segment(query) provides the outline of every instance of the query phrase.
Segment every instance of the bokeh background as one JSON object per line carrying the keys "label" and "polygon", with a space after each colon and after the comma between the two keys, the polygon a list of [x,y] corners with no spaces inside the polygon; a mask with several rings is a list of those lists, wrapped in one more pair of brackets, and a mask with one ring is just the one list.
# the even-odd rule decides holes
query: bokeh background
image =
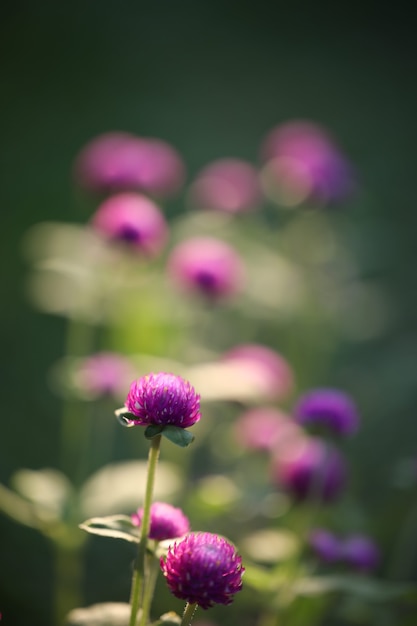
{"label": "bokeh background", "polygon": [[[22,0],[3,7],[1,26],[2,114],[0,119],[2,152],[1,184],[2,212],[1,234],[2,304],[0,313],[2,406],[0,429],[0,480],[6,485],[16,468],[56,467],[60,399],[51,393],[46,374],[64,350],[64,320],[35,311],[26,297],[28,266],[22,250],[22,238],[31,225],[48,220],[74,222],[85,220],[72,186],[71,167],[75,154],[91,137],[111,129],[164,138],[179,150],[187,165],[189,178],[211,159],[232,155],[257,163],[261,139],[272,126],[290,119],[305,118],[324,124],[335,135],[359,173],[360,193],[339,215],[339,231],[360,269],[360,277],[378,296],[382,313],[372,309],[366,331],[347,333],[334,351],[325,376],[314,383],[346,384],[357,397],[364,418],[361,436],[351,450],[358,484],[370,518],[378,519],[379,540],[387,546],[395,539],[396,525],[409,507],[410,460],[416,459],[417,334],[416,235],[417,230],[416,189],[417,86],[414,77],[416,46],[407,14],[393,7],[385,15],[369,1],[356,8],[346,3],[330,9],[317,3],[236,2],[232,0],[135,2],[32,2]],[[49,544],[38,534],[0,515],[0,607],[5,624],[48,626],[52,568]],[[100,595],[89,585],[91,600],[112,596],[112,584],[101,581]],[[181,212],[183,199],[179,197],[166,208],[172,215]],[[115,600],[122,589],[116,585]]]}

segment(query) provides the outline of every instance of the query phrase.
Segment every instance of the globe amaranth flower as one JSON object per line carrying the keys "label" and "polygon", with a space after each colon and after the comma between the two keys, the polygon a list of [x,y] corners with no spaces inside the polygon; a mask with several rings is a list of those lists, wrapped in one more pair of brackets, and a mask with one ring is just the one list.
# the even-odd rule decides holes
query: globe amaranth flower
{"label": "globe amaranth flower", "polygon": [[132,134],[120,132],[111,132],[98,136],[85,146],[77,157],[74,166],[74,176],[77,183],[83,188],[89,191],[99,193],[111,193],[135,190],[159,197],[167,197],[176,193],[184,182],[185,170],[182,160],[174,148],[160,139],[139,137]]}
{"label": "globe amaranth flower", "polygon": [[244,270],[241,258],[233,248],[224,242],[210,237],[197,237],[182,242],[172,251],[168,263],[168,272],[175,282],[186,291],[197,293],[211,299],[219,299],[232,296],[238,292],[242,286]]}
{"label": "globe amaranth flower", "polygon": [[271,407],[260,407],[246,410],[234,423],[233,431],[235,438],[240,445],[249,450],[270,451],[274,450],[277,451],[281,446],[285,446],[297,437],[301,435],[301,428],[296,425],[286,414],[279,410]]}
{"label": "globe amaranth flower", "polygon": [[352,168],[328,132],[317,124],[306,121],[291,121],[274,128],[267,136],[262,145],[262,157],[266,164],[262,173],[263,186],[268,196],[284,206],[296,206],[307,201],[320,205],[325,205],[340,202],[351,194],[355,186]]}
{"label": "globe amaranth flower", "polygon": [[376,568],[380,560],[380,553],[378,548],[374,541],[367,536],[359,534],[355,534],[347,537],[343,542],[341,548],[341,560],[354,569],[359,571],[366,572],[370,571]]}
{"label": "globe amaranth flower", "polygon": [[261,202],[260,188],[256,169],[250,163],[237,159],[221,159],[211,163],[200,172],[190,189],[190,200],[192,205],[198,208],[218,211],[231,214],[235,214],[252,210],[258,207]]}
{"label": "globe amaranth flower", "polygon": [[169,588],[175,596],[190,603],[195,603],[206,610],[215,604],[229,604],[233,601],[233,597],[242,587],[242,576],[244,571],[241,558],[232,545],[223,538],[215,534],[205,532],[188,534],[184,539],[170,546],[165,560],[161,557],[161,567]]}
{"label": "globe amaranth flower", "polygon": [[131,385],[125,405],[130,413],[134,416],[131,421],[136,425],[144,426],[153,425],[173,425],[184,429],[191,426],[200,420],[200,395],[196,393],[191,384],[179,376],[168,373],[152,373],[134,381]]}
{"label": "globe amaranth flower", "polygon": [[76,387],[81,391],[87,395],[93,397],[118,394],[124,389],[126,385],[132,378],[132,371],[133,367],[127,358],[120,354],[109,352],[100,352],[83,359],[78,365],[74,373],[74,382]]}
{"label": "globe amaranth flower", "polygon": [[126,192],[112,196],[103,202],[92,217],[91,222],[92,227],[103,236],[109,240],[122,242],[147,256],[153,257],[160,253],[168,238],[168,229],[164,216],[156,204],[144,195]]}
{"label": "globe amaranth flower", "polygon": [[[180,537],[190,531],[190,524],[188,519],[184,514],[181,509],[175,507],[167,503],[161,502],[155,502],[151,505],[150,520],[150,528],[148,538],[159,541]],[[140,508],[136,513],[132,515],[132,521],[135,525],[140,526],[142,522],[143,514],[143,508]]]}
{"label": "globe amaranth flower", "polygon": [[272,459],[271,471],[273,480],[280,486],[290,493],[298,500],[317,500],[328,502],[335,500],[345,487],[347,475],[346,465],[343,457],[337,449],[317,438],[309,437],[302,437],[294,441]]}
{"label": "globe amaranth flower", "polygon": [[339,435],[348,435],[353,433],[358,429],[359,421],[359,415],[356,407],[349,395],[337,389],[325,388],[318,388],[310,391],[300,397],[294,409],[294,415],[297,422],[304,425],[316,425],[325,427]]}
{"label": "globe amaranth flower", "polygon": [[313,530],[312,530],[308,538],[308,543],[310,547],[319,560],[325,563],[334,563],[340,560],[341,556],[341,540],[331,532],[325,529],[318,528]]}

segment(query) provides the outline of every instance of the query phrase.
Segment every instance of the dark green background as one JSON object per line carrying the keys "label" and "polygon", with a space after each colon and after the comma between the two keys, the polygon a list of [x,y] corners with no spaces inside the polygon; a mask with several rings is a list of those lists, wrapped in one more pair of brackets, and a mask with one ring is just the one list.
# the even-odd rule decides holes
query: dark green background
{"label": "dark green background", "polygon": [[[345,370],[369,381],[371,391],[363,435],[355,450],[366,493],[376,501],[374,514],[383,509],[383,484],[398,459],[416,454],[417,303],[416,284],[416,169],[417,111],[414,32],[408,17],[397,4],[384,14],[380,5],[368,2],[357,8],[346,4],[290,3],[219,0],[123,2],[66,2],[26,0],[3,7],[0,33],[1,55],[1,242],[2,300],[0,326],[2,352],[2,415],[0,425],[0,478],[5,484],[18,466],[35,468],[55,465],[57,403],[46,386],[46,371],[63,351],[63,321],[32,311],[23,291],[27,271],[21,247],[22,234],[33,224],[43,220],[76,221],[84,218],[75,208],[70,172],[73,156],[90,137],[107,130],[124,130],[162,138],[174,144],[183,155],[191,175],[210,159],[228,155],[257,160],[260,140],[270,127],[288,119],[302,117],[323,123],[335,134],[359,171],[363,190],[353,207],[347,235],[365,277],[377,278],[392,302],[394,315],[386,335],[375,340],[343,346],[328,379],[339,380]],[[0,517],[0,605],[5,625],[48,625],[45,601],[49,599],[49,547],[32,532],[25,530]],[[172,211],[182,208],[174,202]]]}

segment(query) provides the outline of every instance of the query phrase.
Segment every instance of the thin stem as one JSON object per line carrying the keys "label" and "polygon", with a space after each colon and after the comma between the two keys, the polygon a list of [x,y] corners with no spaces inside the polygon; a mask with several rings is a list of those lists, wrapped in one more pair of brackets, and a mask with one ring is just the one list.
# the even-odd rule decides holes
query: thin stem
{"label": "thin stem", "polygon": [[193,617],[198,605],[195,603],[187,603],[184,612],[180,626],[190,626]]}
{"label": "thin stem", "polygon": [[147,541],[150,525],[150,516],[154,483],[157,463],[159,455],[161,435],[156,435],[151,441],[148,459],[147,479],[143,509],[143,513],[140,530],[140,538],[137,555],[134,566],[134,571],[132,580],[131,595],[130,599],[131,607],[131,612],[129,626],[135,626],[138,610],[141,604],[143,591],[143,584],[145,572],[145,566]]}
{"label": "thin stem", "polygon": [[150,609],[152,601],[156,583],[157,577],[159,570],[159,563],[158,559],[151,555],[148,560],[148,564],[149,566],[147,578],[147,583],[144,590],[142,612],[139,626],[146,626],[149,617]]}

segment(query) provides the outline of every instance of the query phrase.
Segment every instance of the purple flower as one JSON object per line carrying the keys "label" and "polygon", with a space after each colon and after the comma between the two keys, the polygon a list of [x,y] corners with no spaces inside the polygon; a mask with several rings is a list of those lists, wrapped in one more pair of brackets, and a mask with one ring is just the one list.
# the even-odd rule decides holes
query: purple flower
{"label": "purple flower", "polygon": [[242,366],[242,370],[245,375],[258,386],[265,398],[272,399],[278,399],[284,397],[292,390],[294,383],[294,377],[293,372],[287,360],[278,353],[268,347],[258,344],[240,344],[230,350],[222,355],[222,360],[236,362]]}
{"label": "purple flower", "polygon": [[131,384],[125,405],[130,413],[137,418],[132,420],[134,425],[146,426],[151,425],[173,425],[184,429],[191,426],[200,420],[200,397],[195,391],[191,384],[180,377],[169,373],[160,373],[156,374],[152,373],[135,381]]}
{"label": "purple flower", "polygon": [[315,529],[309,534],[308,542],[315,555],[322,561],[326,563],[335,563],[341,558],[341,542],[334,534],[327,530],[323,529]]}
{"label": "purple flower", "polygon": [[378,548],[372,539],[364,535],[356,534],[358,535],[352,535],[345,539],[341,547],[341,557],[343,561],[354,569],[365,572],[370,571],[376,568],[380,560],[380,554]]}
{"label": "purple flower", "polygon": [[352,193],[354,186],[353,176],[351,167],[327,131],[318,125],[304,121],[292,121],[274,128],[267,136],[262,147],[262,156],[266,164],[262,176],[267,194],[285,206],[295,206],[305,201],[309,201],[321,205],[342,201]]}
{"label": "purple flower", "polygon": [[285,446],[296,437],[300,436],[301,429],[289,419],[287,415],[275,408],[263,407],[248,410],[237,419],[234,424],[234,432],[236,440],[244,447],[251,450],[270,451],[274,450],[277,451],[279,447]]}
{"label": "purple flower", "polygon": [[74,374],[75,382],[76,386],[89,395],[94,396],[117,394],[121,392],[132,377],[132,366],[126,357],[113,352],[100,352],[89,357],[81,361]]}
{"label": "purple flower", "polygon": [[320,388],[312,390],[301,396],[296,405],[294,411],[295,419],[299,424],[308,425],[321,425],[340,435],[346,435],[351,434],[358,429],[359,421],[359,415],[355,405],[350,396],[340,390],[327,388]]}
{"label": "purple flower", "polygon": [[85,146],[76,159],[74,169],[74,176],[79,185],[89,191],[101,193],[110,193],[135,190],[159,197],[166,197],[175,194],[184,182],[185,172],[183,163],[177,152],[168,144],[158,139],[145,138],[122,132],[114,132],[98,136]]}
{"label": "purple flower", "polygon": [[250,211],[260,205],[261,198],[257,172],[251,164],[238,159],[222,159],[213,162],[204,168],[198,175],[190,190],[191,203],[198,208],[216,210],[232,214]]}
{"label": "purple flower", "polygon": [[303,437],[293,441],[285,450],[280,450],[278,455],[272,460],[272,478],[281,486],[299,500],[321,500],[327,502],[335,500],[344,488],[346,483],[347,473],[345,461],[340,452],[335,448],[317,438]]}
{"label": "purple flower", "polygon": [[206,237],[208,238],[192,238],[181,243],[173,250],[168,263],[168,272],[177,283],[187,291],[196,292],[211,299],[230,297],[239,291],[242,285],[243,275],[243,264],[237,253],[227,244],[217,239]]}
{"label": "purple flower", "polygon": [[[158,541],[176,538],[186,534],[190,531],[190,524],[188,519],[181,510],[167,503],[159,502],[154,502],[151,506],[150,523],[149,538]],[[140,526],[142,522],[143,512],[143,507],[132,515],[132,520],[135,525]]]}
{"label": "purple flower", "polygon": [[91,222],[94,229],[107,238],[114,241],[119,241],[129,245],[133,248],[147,256],[153,257],[160,253],[168,238],[168,231],[165,219],[157,205],[145,196],[134,193],[122,193],[110,197],[101,204],[92,218]]}
{"label": "purple flower", "polygon": [[230,604],[233,600],[233,595],[242,589],[242,577],[244,570],[241,557],[237,553],[234,546],[218,535],[204,532],[205,533],[191,533],[182,540],[170,546],[165,560],[161,557],[161,567],[170,591],[177,597],[191,603],[196,603],[205,610],[216,604]]}

